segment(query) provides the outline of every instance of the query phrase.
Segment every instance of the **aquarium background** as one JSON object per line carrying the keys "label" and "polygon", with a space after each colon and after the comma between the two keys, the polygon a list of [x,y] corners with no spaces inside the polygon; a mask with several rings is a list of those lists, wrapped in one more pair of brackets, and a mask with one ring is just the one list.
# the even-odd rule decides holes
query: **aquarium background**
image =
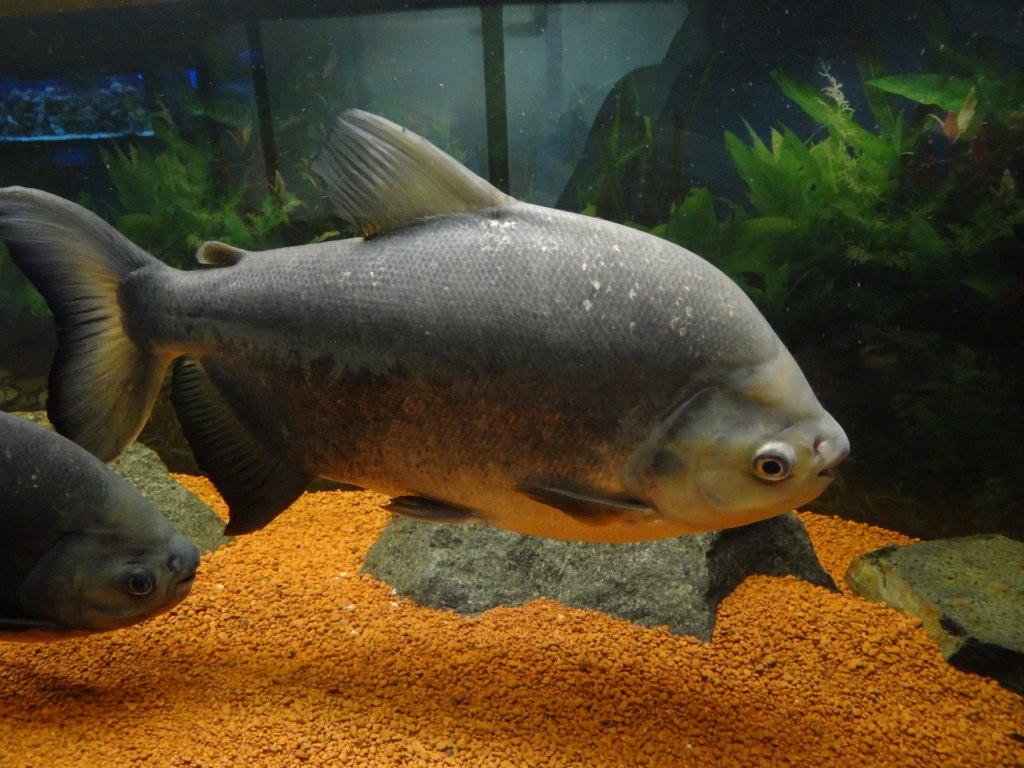
{"label": "aquarium background", "polygon": [[[832,488],[812,507],[924,537],[995,531],[1024,539],[1024,118],[1024,9],[1016,2],[651,2],[469,4],[434,2],[38,2],[13,0],[0,7],[0,184],[37,186],[86,204],[156,255],[177,266],[192,267],[194,247],[208,238],[256,248],[302,243],[348,231],[330,217],[308,165],[336,111],[351,105],[375,111],[409,126],[519,198],[622,221],[678,242],[717,263],[748,291],[798,359],[820,398],[851,435],[852,453]],[[0,255],[0,408],[39,406],[54,343],[45,306],[4,255]],[[143,437],[176,463],[188,459],[173,437],[173,419],[161,410]]]}

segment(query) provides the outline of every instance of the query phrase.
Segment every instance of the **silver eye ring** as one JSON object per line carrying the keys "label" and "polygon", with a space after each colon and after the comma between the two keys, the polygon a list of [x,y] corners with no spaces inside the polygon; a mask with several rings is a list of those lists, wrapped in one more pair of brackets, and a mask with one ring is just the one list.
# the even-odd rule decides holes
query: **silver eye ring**
{"label": "silver eye ring", "polygon": [[145,596],[151,593],[156,587],[156,581],[152,574],[144,570],[139,570],[131,573],[126,576],[123,582],[123,586],[128,593],[137,596]]}
{"label": "silver eye ring", "polygon": [[755,474],[758,478],[769,482],[778,482],[786,479],[791,475],[796,463],[796,457],[794,449],[789,444],[781,442],[769,442],[759,447],[752,460],[752,467]]}

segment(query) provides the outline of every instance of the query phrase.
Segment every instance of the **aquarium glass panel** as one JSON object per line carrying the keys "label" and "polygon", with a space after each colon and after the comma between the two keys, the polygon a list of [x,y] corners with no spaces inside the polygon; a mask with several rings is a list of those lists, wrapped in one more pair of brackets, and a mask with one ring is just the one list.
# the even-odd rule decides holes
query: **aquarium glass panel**
{"label": "aquarium glass panel", "polygon": [[262,24],[264,51],[275,132],[280,140],[282,154],[312,157],[323,138],[326,127],[340,108],[355,106],[378,113],[420,133],[477,171],[486,175],[487,160],[480,9],[470,7],[268,22]]}
{"label": "aquarium glass panel", "polygon": [[626,74],[634,71],[644,73],[642,109],[650,115],[659,112],[672,86],[670,76],[659,76],[659,65],[686,20],[689,8],[685,2],[513,4],[504,9],[505,58],[506,62],[511,193],[548,206],[556,203],[583,149],[588,131],[606,98]]}

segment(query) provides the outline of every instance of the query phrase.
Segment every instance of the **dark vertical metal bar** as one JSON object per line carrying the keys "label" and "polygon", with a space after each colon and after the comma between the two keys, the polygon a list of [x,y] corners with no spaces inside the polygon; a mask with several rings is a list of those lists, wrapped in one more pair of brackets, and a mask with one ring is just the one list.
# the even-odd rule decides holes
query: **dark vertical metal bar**
{"label": "dark vertical metal bar", "polygon": [[509,184],[508,134],[503,19],[503,5],[486,3],[481,5],[486,121],[488,149],[488,173],[490,182],[507,193]]}
{"label": "dark vertical metal bar", "polygon": [[246,29],[250,63],[261,143],[268,184],[273,191],[278,169],[278,155],[272,121],[268,82],[265,68],[262,38],[259,19],[254,16],[249,16],[246,21]]}

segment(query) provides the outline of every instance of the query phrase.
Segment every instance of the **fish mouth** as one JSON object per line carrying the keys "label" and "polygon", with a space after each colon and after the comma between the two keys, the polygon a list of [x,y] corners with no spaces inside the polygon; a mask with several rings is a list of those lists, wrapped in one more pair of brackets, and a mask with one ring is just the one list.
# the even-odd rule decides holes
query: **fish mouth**
{"label": "fish mouth", "polygon": [[174,593],[177,599],[183,599],[190,591],[197,574],[197,570],[192,570],[191,572],[183,577],[175,583],[174,589]]}
{"label": "fish mouth", "polygon": [[826,439],[820,436],[815,439],[813,446],[813,451],[819,458],[826,461],[825,465],[817,474],[818,478],[828,483],[836,478],[835,469],[849,456],[849,442],[843,432],[838,438]]}
{"label": "fish mouth", "polygon": [[164,610],[168,610],[186,599],[191,592],[192,586],[195,579],[195,573],[180,580],[171,588],[166,596],[166,601]]}

